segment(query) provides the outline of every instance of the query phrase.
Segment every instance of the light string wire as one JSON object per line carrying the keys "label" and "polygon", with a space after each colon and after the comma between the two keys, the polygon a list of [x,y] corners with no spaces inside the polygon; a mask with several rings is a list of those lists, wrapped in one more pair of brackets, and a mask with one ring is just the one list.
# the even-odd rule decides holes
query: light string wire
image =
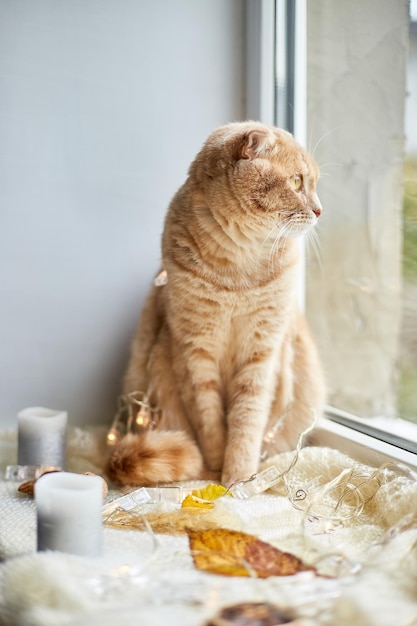
{"label": "light string wire", "polygon": [[126,435],[130,433],[139,433],[148,430],[154,430],[158,425],[161,418],[161,411],[158,406],[150,404],[149,394],[142,391],[134,391],[129,393],[120,395],[118,401],[118,408],[110,428],[107,433],[106,440],[108,445],[112,446],[116,444]]}

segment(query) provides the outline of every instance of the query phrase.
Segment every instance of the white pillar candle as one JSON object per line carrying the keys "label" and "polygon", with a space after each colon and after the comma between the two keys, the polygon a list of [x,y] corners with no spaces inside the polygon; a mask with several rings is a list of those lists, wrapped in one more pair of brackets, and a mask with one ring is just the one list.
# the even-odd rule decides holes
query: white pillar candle
{"label": "white pillar candle", "polygon": [[21,411],[18,415],[18,464],[23,466],[28,465],[37,465],[56,466],[65,469],[66,441],[67,413],[64,411],[58,411],[40,407],[31,407]]}
{"label": "white pillar candle", "polygon": [[100,556],[102,549],[102,522],[103,482],[101,477],[61,472],[44,474],[35,482],[35,498],[37,510],[37,551],[54,550],[89,557]]}

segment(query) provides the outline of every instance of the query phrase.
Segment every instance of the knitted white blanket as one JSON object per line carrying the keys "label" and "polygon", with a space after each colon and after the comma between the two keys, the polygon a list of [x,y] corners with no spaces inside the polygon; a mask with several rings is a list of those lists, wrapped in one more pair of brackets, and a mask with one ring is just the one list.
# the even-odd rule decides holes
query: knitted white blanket
{"label": "knitted white blanket", "polygon": [[[417,626],[417,484],[412,475],[394,467],[375,472],[334,450],[319,448],[304,448],[293,467],[271,492],[244,500],[225,498],[216,501],[215,510],[219,526],[251,533],[281,549],[291,552],[332,575],[328,578],[304,572],[292,577],[251,578],[227,577],[200,572],[194,566],[186,537],[104,527],[104,555],[96,560],[51,552],[36,553],[36,514],[34,502],[16,493],[17,484],[0,480],[0,556],[4,560],[0,567],[0,623],[9,626],[111,625],[172,626],[201,626],[225,606],[244,601],[268,601],[283,607],[293,607],[299,617],[294,624],[316,626]],[[68,470],[100,472],[102,467],[104,430],[97,429],[73,430],[70,437]],[[7,465],[16,463],[16,433],[0,433],[0,477]],[[294,453],[286,453],[267,460],[282,472],[291,465]],[[154,506],[163,511],[176,510],[177,505],[164,503]],[[110,498],[121,494],[112,492]]]}

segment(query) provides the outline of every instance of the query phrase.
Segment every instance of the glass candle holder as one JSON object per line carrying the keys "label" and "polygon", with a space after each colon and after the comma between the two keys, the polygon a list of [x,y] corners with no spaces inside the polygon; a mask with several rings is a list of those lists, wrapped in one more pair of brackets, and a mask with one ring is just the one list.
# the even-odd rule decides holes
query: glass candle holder
{"label": "glass candle holder", "polygon": [[103,482],[101,477],[62,472],[46,474],[40,477],[35,484],[35,499],[37,510],[37,551],[53,550],[82,556],[93,557],[99,556],[102,551],[102,522]]}
{"label": "glass candle holder", "polygon": [[41,407],[30,407],[18,413],[18,464],[22,466],[39,465],[65,468],[66,444],[67,415],[66,411],[59,411]]}

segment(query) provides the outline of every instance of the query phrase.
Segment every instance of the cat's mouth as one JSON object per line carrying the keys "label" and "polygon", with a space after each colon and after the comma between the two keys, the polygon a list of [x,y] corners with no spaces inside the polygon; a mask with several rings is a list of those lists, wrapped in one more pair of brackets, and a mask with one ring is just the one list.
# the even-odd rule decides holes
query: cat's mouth
{"label": "cat's mouth", "polygon": [[302,214],[296,213],[290,216],[286,215],[276,223],[276,227],[281,230],[282,236],[297,236],[311,229],[316,225],[321,214],[321,206],[319,211],[318,209],[315,210],[312,209],[307,213]]}

